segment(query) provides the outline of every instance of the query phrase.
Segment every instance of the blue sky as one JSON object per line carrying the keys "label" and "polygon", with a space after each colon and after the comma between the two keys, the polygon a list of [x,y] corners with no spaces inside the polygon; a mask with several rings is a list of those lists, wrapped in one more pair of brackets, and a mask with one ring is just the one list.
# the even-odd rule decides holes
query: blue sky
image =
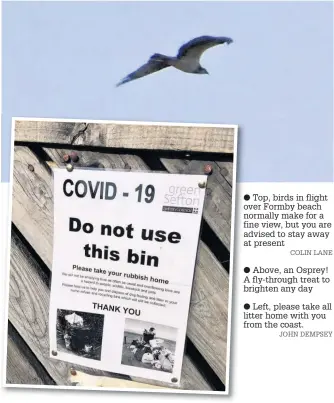
{"label": "blue sky", "polygon": [[[2,181],[9,181],[10,124],[12,116],[125,120],[236,124],[240,126],[238,165],[238,181],[332,181],[333,176],[333,5],[329,2],[138,2],[3,2],[3,114]],[[212,48],[203,55],[202,64],[211,74],[206,76],[185,74],[171,68],[117,88],[115,84],[123,77],[144,63],[151,54],[156,52],[174,55],[185,41],[203,34],[229,36],[235,41],[232,45]]]}

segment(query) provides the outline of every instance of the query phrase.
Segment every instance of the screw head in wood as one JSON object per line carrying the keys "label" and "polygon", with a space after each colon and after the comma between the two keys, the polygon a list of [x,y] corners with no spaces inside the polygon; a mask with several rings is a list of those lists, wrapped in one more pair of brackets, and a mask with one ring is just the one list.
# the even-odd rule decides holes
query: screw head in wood
{"label": "screw head in wood", "polygon": [[75,152],[71,152],[70,156],[73,162],[78,162],[79,158],[78,154]]}
{"label": "screw head in wood", "polygon": [[53,350],[52,353],[53,356],[57,356],[58,352],[57,354],[57,351]]}
{"label": "screw head in wood", "polygon": [[77,373],[75,369],[73,368],[71,368],[70,371],[71,375],[75,376]]}
{"label": "screw head in wood", "polygon": [[29,171],[34,172],[34,166],[30,164],[28,164],[28,167]]}
{"label": "screw head in wood", "polygon": [[68,172],[72,172],[74,168],[72,164],[68,164],[67,163],[66,168]]}
{"label": "screw head in wood", "polygon": [[205,188],[206,186],[206,182],[199,182],[198,185],[200,188]]}
{"label": "screw head in wood", "polygon": [[206,164],[204,167],[204,172],[205,174],[209,175],[211,174],[213,169],[211,164]]}
{"label": "screw head in wood", "polygon": [[174,377],[170,380],[174,383],[175,383],[179,380],[175,377]]}
{"label": "screw head in wood", "polygon": [[69,154],[65,154],[64,156],[63,154],[63,161],[67,163],[68,162],[72,159],[71,158]]}

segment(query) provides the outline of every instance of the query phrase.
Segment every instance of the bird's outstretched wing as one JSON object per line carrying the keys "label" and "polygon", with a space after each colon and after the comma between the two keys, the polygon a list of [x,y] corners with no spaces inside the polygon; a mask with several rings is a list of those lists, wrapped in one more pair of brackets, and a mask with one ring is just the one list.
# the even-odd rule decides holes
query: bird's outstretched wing
{"label": "bird's outstretched wing", "polygon": [[120,87],[119,86],[131,81],[134,80],[138,79],[161,70],[170,66],[166,62],[149,59],[149,61],[140,67],[136,70],[125,77],[118,83],[117,82],[116,87]]}
{"label": "bird's outstretched wing", "polygon": [[195,58],[199,60],[202,55],[204,51],[214,46],[226,43],[229,44],[233,42],[232,38],[226,37],[202,36],[193,39],[181,46],[176,57],[180,59],[184,57]]}

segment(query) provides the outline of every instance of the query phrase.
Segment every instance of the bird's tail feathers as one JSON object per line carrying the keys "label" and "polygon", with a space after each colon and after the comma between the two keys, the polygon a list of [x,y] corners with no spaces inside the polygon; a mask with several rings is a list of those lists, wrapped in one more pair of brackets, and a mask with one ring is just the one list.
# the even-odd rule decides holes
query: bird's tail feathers
{"label": "bird's tail feathers", "polygon": [[116,84],[116,87],[118,87],[130,81],[131,81],[131,77],[127,76],[125,77]]}
{"label": "bird's tail feathers", "polygon": [[167,62],[167,64],[170,58],[167,56],[162,54],[156,53],[154,54],[150,57],[150,61]]}

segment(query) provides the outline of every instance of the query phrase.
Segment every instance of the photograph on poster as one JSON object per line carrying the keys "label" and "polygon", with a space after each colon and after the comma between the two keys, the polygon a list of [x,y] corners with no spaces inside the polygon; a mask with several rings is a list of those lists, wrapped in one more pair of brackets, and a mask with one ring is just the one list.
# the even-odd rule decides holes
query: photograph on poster
{"label": "photograph on poster", "polygon": [[137,366],[143,368],[172,372],[174,362],[176,342],[176,337],[177,329],[167,326],[131,319],[125,319],[124,341],[122,355],[122,365]]}
{"label": "photograph on poster", "polygon": [[103,335],[104,315],[93,313],[84,312],[60,309],[57,309],[57,349],[60,351],[68,352],[91,359],[100,360],[101,358],[101,352]]}

